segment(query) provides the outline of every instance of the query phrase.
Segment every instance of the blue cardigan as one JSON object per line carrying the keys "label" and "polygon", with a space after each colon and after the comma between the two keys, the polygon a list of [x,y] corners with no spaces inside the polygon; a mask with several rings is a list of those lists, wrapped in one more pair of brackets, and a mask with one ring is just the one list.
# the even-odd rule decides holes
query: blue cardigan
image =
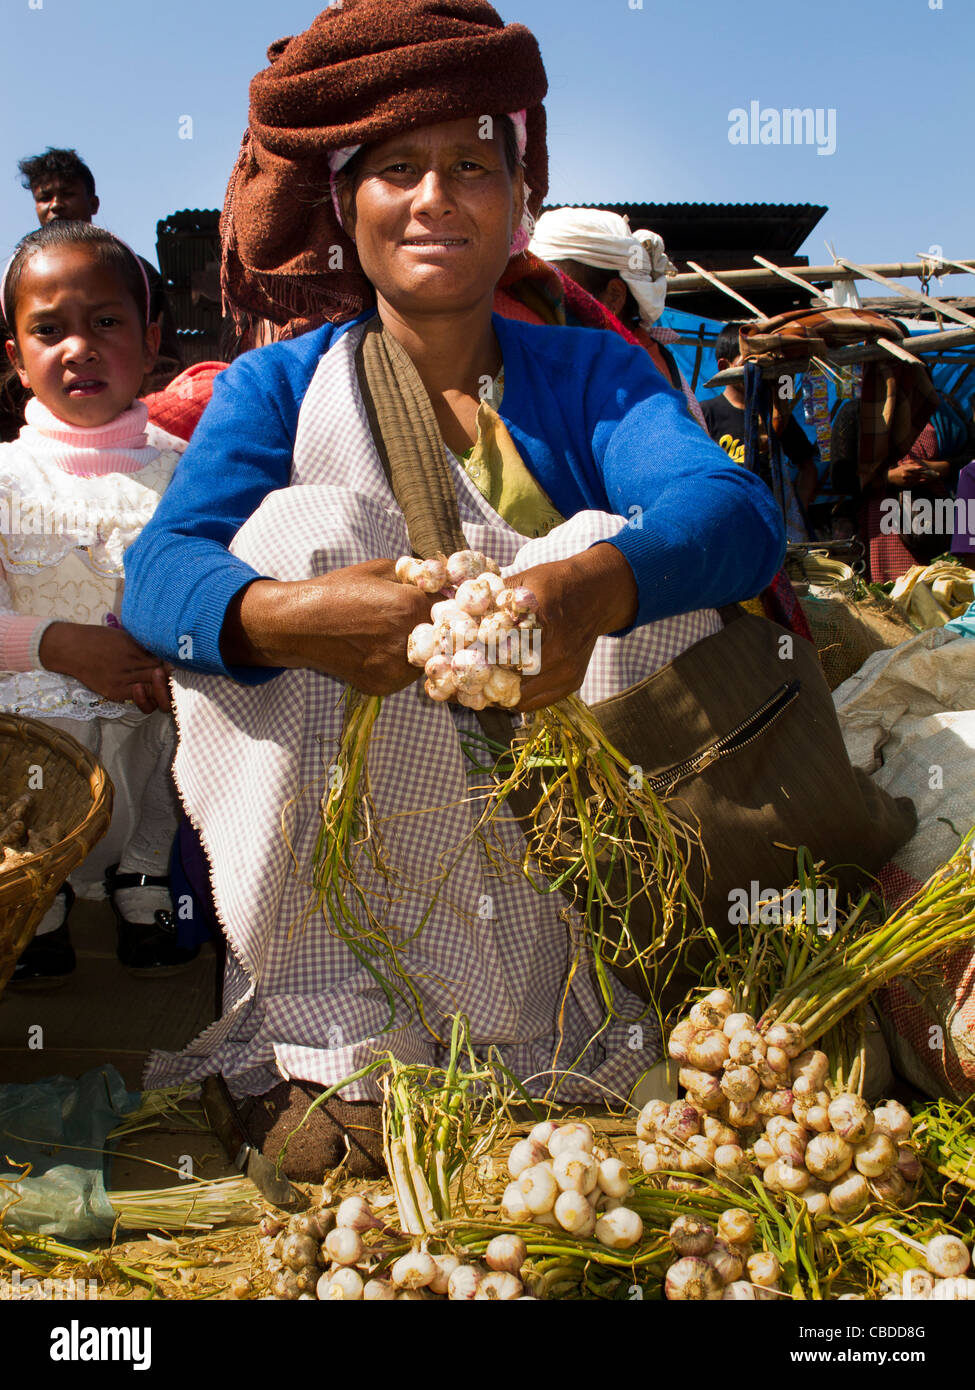
{"label": "blue cardigan", "polygon": [[[629,523],[613,541],[632,566],[640,594],[637,624],[753,596],[769,583],[785,553],[783,526],[770,491],[761,480],[732,462],[689,415],[682,396],[665,383],[646,352],[605,331],[531,325],[493,316],[505,368],[505,388],[500,412],[527,466],[564,517],[590,508],[620,514]],[[215,380],[212,398],[151,521],[126,554],[122,623],[147,649],[176,664],[257,684],[278,674],[268,669],[226,668],[220,653],[220,633],[229,602],[259,574],[226,549],[239,529],[270,492],[288,486],[301,403],[322,356],[352,324],[326,327],[243,355]]]}

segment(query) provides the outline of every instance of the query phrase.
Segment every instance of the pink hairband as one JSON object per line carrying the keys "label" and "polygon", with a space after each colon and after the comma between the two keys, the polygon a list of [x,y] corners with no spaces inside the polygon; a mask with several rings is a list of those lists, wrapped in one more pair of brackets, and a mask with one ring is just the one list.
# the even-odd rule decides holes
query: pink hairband
{"label": "pink hairband", "polygon": [[[340,228],[343,224],[337,189],[337,175],[362,147],[360,144],[337,148],[329,152],[328,157],[330,172],[330,191],[333,206]],[[515,112],[507,113],[515,129],[517,157],[519,161],[523,160],[527,146],[527,127],[526,123],[527,109],[523,108]]]}
{"label": "pink hairband", "polygon": [[[10,269],[22,246],[18,245],[5,264],[2,277],[0,281],[0,310],[12,334],[15,326],[10,318],[7,308],[7,280]],[[145,320],[147,327],[151,321],[150,314],[151,293],[145,268],[142,261],[129,245],[116,235],[109,233],[113,240],[129,252],[139,269],[146,295],[146,311]]]}

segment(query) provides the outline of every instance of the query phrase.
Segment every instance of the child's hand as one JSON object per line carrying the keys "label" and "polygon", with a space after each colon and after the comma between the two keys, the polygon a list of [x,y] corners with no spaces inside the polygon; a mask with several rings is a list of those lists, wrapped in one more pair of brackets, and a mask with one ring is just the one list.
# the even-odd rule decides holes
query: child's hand
{"label": "child's hand", "polygon": [[116,702],[133,701],[142,712],[148,714],[158,708],[169,709],[168,674],[164,663],[141,647],[124,629],[55,621],[47,628],[40,643],[39,656],[45,669],[72,676],[97,694]]}

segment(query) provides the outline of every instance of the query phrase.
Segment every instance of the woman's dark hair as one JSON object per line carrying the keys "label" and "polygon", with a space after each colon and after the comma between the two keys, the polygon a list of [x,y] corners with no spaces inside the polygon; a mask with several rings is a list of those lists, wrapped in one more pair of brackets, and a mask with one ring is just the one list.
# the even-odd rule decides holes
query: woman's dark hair
{"label": "woman's dark hair", "polygon": [[89,245],[97,262],[107,269],[116,272],[137,305],[143,324],[148,321],[147,284],[142,266],[132,251],[110,232],[85,222],[55,219],[27,235],[19,242],[6,274],[2,288],[5,316],[10,337],[15,337],[16,302],[24,267],[35,252],[68,246]]}
{"label": "woman's dark hair", "polygon": [[[567,276],[594,298],[600,301],[611,281],[615,279],[622,279],[617,270],[595,267],[575,259],[559,259],[553,263]],[[626,298],[617,318],[628,328],[639,322],[640,314],[639,306],[628,286],[626,289]]]}

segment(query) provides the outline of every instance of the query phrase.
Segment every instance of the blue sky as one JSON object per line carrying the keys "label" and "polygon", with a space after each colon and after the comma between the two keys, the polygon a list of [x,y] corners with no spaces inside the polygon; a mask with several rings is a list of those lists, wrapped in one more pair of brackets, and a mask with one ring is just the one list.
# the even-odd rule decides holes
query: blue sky
{"label": "blue sky", "polygon": [[[972,181],[972,63],[975,50],[975,0],[636,0],[500,0],[499,12],[532,28],[540,42],[549,77],[550,201],[810,202],[831,208],[803,250],[815,264],[829,259],[824,238],[852,260],[899,261],[935,245],[951,258],[975,257]],[[269,41],[305,28],[322,6],[311,0],[17,0],[0,0],[0,49],[5,55],[0,253],[35,225],[29,195],[20,190],[15,160],[51,144],[76,146],[94,171],[102,204],[98,220],[153,257],[156,220],[178,208],[219,206],[246,120],[248,81],[264,62]],[[761,108],[807,107],[835,113],[836,152],[821,156],[814,145],[731,144],[729,113],[757,101]],[[943,289],[975,295],[975,277],[954,277]],[[193,139],[180,139],[181,117],[191,116]]]}

